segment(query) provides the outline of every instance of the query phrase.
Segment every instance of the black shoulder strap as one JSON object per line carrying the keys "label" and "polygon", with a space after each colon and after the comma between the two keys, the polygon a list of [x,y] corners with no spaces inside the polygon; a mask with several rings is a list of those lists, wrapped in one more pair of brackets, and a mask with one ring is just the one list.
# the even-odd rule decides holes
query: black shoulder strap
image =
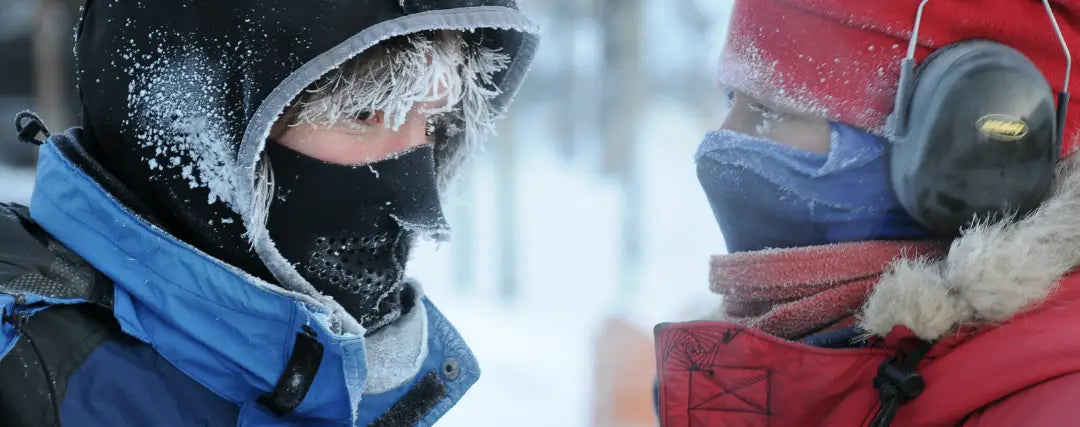
{"label": "black shoulder strap", "polygon": [[112,309],[112,281],[76,254],[51,237],[30,218],[28,209],[24,206],[0,203],[0,286],[0,293],[12,295],[17,299],[24,298],[26,293],[61,299],[81,299]]}

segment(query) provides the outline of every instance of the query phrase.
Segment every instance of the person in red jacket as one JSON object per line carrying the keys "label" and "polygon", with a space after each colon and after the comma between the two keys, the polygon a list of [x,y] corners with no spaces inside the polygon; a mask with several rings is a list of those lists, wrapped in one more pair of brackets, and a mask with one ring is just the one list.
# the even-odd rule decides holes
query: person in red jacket
{"label": "person in red jacket", "polygon": [[1080,0],[900,0],[868,3],[856,0],[735,0],[719,81],[730,93],[731,110],[721,129],[708,134],[698,151],[698,174],[731,253],[712,258],[711,287],[725,298],[718,320],[657,325],[658,414],[664,426],[1047,426],[1080,424],[1080,311],[1080,160],[1080,106],[1068,96],[1069,77],[1079,77],[1070,64],[1080,48]]}

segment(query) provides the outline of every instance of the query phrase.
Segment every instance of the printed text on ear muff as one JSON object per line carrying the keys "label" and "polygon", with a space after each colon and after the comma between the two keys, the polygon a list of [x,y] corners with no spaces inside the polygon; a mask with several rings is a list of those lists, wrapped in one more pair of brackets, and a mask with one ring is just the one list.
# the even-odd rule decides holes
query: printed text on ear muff
{"label": "printed text on ear muff", "polygon": [[981,117],[976,123],[977,129],[983,134],[992,139],[1002,141],[1017,141],[1028,135],[1029,128],[1026,122],[1019,118],[1003,114],[991,114]]}

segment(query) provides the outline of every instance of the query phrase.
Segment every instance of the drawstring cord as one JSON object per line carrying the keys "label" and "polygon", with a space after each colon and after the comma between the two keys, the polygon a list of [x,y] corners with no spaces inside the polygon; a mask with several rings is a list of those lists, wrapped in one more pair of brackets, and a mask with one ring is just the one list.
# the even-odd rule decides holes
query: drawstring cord
{"label": "drawstring cord", "polygon": [[874,379],[874,387],[879,390],[881,408],[870,425],[872,427],[888,427],[895,417],[900,405],[919,396],[925,388],[925,383],[922,377],[916,371],[917,366],[933,346],[932,342],[922,341],[914,350],[902,357],[897,356],[883,362],[879,367],[878,374]]}
{"label": "drawstring cord", "polygon": [[11,324],[20,335],[24,336],[34,352],[43,371],[49,391],[53,414],[56,425],[60,425],[61,420],[58,399],[58,395],[54,381],[54,377],[49,369],[41,352],[26,327],[28,316],[22,314],[8,313],[6,309],[0,309],[0,321]]}
{"label": "drawstring cord", "polygon": [[[50,133],[39,116],[32,112],[27,110],[17,114],[15,118],[15,124],[17,135],[17,139],[25,143],[39,146],[43,144],[46,139],[52,135]],[[45,137],[38,140],[38,135],[42,135]]]}

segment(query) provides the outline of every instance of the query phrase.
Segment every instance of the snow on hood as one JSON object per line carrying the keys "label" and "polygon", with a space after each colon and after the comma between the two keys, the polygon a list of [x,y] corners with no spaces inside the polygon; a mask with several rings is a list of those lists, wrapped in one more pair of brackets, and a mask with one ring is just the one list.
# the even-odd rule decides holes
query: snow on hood
{"label": "snow on hood", "polygon": [[[387,38],[428,30],[461,30],[467,39],[510,55],[510,65],[495,76],[494,83],[500,94],[493,101],[499,112],[505,109],[516,92],[534,56],[538,30],[509,0],[321,0],[302,2],[287,0],[179,1],[159,2],[105,0],[89,3],[78,29],[76,49],[77,69],[86,131],[106,148],[112,162],[125,171],[124,181],[159,210],[181,210],[224,203],[236,216],[215,219],[191,232],[212,240],[223,229],[242,227],[260,260],[285,289],[268,286],[276,292],[299,293],[332,309],[332,322],[355,334],[363,329],[335,303],[320,295],[275,248],[265,230],[265,208],[271,192],[260,158],[274,121],[301,91],[336,66]],[[436,157],[440,177],[448,176],[466,154],[462,148],[463,134],[438,143]],[[182,212],[175,214],[190,221],[193,216]]]}

